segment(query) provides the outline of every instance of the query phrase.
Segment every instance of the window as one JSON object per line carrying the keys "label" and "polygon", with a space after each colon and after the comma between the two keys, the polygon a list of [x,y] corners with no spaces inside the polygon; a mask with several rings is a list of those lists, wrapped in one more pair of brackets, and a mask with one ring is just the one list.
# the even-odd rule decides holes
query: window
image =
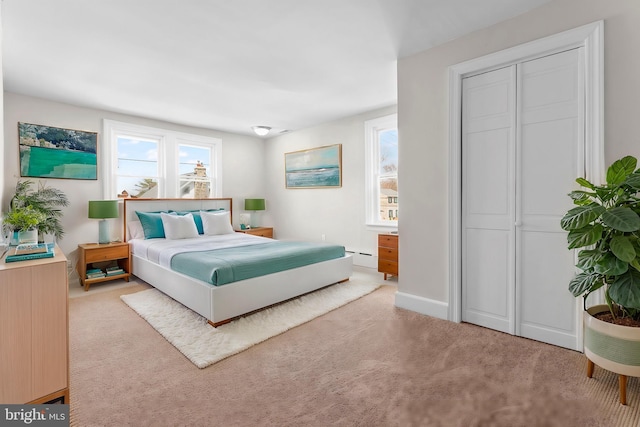
{"label": "window", "polygon": [[104,127],[105,143],[102,164],[105,172],[105,197],[114,198],[125,195],[143,198],[162,198],[166,197],[193,198],[220,197],[222,191],[220,175],[221,171],[221,140],[213,138],[105,120]]}
{"label": "window", "polygon": [[399,205],[398,200],[398,142],[397,115],[394,114],[365,122],[365,135],[366,163],[365,167],[366,179],[366,225],[397,227]]}

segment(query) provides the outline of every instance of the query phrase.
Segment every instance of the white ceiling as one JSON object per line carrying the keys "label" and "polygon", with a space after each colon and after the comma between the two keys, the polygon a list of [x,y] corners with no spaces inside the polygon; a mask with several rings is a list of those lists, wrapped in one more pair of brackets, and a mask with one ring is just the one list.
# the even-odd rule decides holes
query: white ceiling
{"label": "white ceiling", "polygon": [[3,60],[4,87],[6,91],[39,97],[56,101],[152,118],[170,122],[249,135],[254,124],[273,127],[272,135],[283,130],[299,129],[396,103],[396,60],[525,12],[550,0],[156,0],[2,0]]}

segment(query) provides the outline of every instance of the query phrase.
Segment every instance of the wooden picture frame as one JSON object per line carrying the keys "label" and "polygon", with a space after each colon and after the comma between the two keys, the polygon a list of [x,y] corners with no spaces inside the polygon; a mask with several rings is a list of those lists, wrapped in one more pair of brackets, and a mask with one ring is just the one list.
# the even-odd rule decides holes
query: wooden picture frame
{"label": "wooden picture frame", "polygon": [[296,189],[313,188],[338,188],[342,186],[342,144],[336,144],[334,145],[325,146],[299,151],[285,153],[285,184],[286,188]]}
{"label": "wooden picture frame", "polygon": [[97,180],[97,132],[91,132],[18,122],[19,148],[20,176],[25,177],[64,179]]}

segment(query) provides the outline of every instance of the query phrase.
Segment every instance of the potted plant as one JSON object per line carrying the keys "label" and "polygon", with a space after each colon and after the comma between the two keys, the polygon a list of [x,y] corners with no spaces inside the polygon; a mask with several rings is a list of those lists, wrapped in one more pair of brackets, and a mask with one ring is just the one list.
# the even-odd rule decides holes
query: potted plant
{"label": "potted plant", "polygon": [[37,191],[31,188],[33,182],[29,180],[24,180],[17,183],[15,193],[11,200],[10,205],[11,209],[29,206],[45,215],[45,219],[39,223],[37,227],[39,235],[39,240],[43,241],[44,234],[52,234],[58,239],[62,238],[64,234],[64,230],[60,221],[62,217],[62,210],[59,208],[68,206],[68,200],[65,194],[61,190],[46,186],[43,181],[39,181]]}
{"label": "potted plant", "polygon": [[[587,376],[592,377],[594,363],[603,368],[619,374],[620,388],[620,402],[626,405],[626,376],[640,376],[640,214],[640,169],[636,169],[637,159],[631,156],[627,156],[614,162],[607,170],[605,185],[595,185],[583,178],[575,180],[585,189],[573,191],[569,194],[576,207],[568,211],[561,221],[561,227],[568,232],[568,249],[581,249],[577,256],[577,268],[581,270],[569,284],[569,289],[575,297],[582,296],[585,301],[584,326],[584,351],[588,361]],[[598,290],[603,290],[606,304],[586,308],[586,297]]]}
{"label": "potted plant", "polygon": [[4,216],[3,223],[5,229],[14,233],[14,235],[12,243],[33,243],[37,242],[38,235],[37,226],[46,220],[46,216],[40,211],[35,209],[31,206],[27,206],[9,210]]}

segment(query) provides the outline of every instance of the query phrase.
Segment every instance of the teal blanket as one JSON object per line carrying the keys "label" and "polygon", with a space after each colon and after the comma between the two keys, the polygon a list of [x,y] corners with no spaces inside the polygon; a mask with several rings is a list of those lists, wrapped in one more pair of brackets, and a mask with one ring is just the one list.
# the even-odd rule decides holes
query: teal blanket
{"label": "teal blanket", "polygon": [[284,241],[274,241],[268,243],[221,249],[181,253],[173,256],[170,265],[173,270],[205,282],[218,286],[242,280],[274,273],[345,256],[345,250],[343,246],[320,243]]}

